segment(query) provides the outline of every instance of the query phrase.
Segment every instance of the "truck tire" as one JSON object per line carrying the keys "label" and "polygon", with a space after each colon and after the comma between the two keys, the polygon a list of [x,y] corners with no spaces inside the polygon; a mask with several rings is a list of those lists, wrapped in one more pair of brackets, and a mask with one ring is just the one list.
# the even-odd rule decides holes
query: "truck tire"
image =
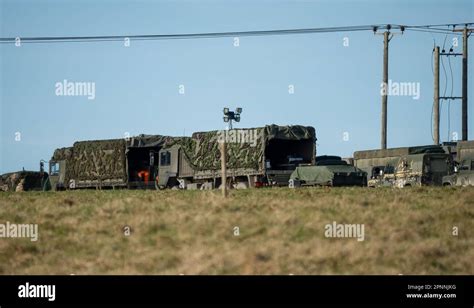
{"label": "truck tire", "polygon": [[158,184],[158,181],[155,180],[154,182],[155,186],[155,189],[158,190],[163,190],[167,187]]}

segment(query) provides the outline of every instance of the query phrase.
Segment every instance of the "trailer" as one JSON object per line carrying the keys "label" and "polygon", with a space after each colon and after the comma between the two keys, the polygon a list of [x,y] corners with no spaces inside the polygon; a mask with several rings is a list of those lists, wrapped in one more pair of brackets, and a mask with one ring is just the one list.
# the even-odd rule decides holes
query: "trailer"
{"label": "trailer", "polygon": [[316,157],[316,165],[314,166],[309,165],[297,167],[290,177],[289,184],[289,188],[294,188],[304,186],[367,186],[367,173],[356,167],[350,164],[345,160],[338,156],[331,156],[325,155]]}
{"label": "trailer", "polygon": [[221,162],[220,145],[222,141],[226,143],[227,176],[229,185],[236,188],[260,187],[265,186],[287,186],[290,175],[301,164],[315,164],[316,140],[315,128],[308,126],[286,126],[268,125],[264,127],[204,132],[198,132],[189,137],[176,138],[171,142],[166,144],[159,152],[159,169],[157,183],[158,187],[163,188],[209,189],[221,186]]}

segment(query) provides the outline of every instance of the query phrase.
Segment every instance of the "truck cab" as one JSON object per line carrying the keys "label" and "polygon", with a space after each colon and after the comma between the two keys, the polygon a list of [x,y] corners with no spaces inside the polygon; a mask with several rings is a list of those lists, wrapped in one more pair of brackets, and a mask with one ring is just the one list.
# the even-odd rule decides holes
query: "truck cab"
{"label": "truck cab", "polygon": [[179,158],[180,153],[180,149],[179,145],[173,145],[172,147],[166,148],[161,149],[158,154],[159,160],[158,174],[155,179],[156,183],[158,189],[162,189],[168,187],[175,187],[178,183],[179,170],[178,168],[180,159]]}
{"label": "truck cab", "polygon": [[51,187],[52,190],[56,191],[60,190],[64,190],[68,187],[67,186],[68,183],[65,183],[66,169],[66,161],[64,160],[50,160],[49,163],[49,179]]}

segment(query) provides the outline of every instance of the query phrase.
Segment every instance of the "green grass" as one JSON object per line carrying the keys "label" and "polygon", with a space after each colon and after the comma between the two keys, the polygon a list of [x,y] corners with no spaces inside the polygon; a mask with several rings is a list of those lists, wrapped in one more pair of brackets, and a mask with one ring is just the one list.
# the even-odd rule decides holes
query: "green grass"
{"label": "green grass", "polygon": [[[0,193],[0,223],[37,223],[39,227],[39,240],[33,243],[28,239],[0,238],[0,274],[432,274],[474,274],[474,188],[438,188],[421,187],[404,189],[330,188],[232,190],[229,198],[223,199],[218,191],[91,191]],[[325,225],[333,223],[365,224],[365,241],[359,242],[353,238],[328,238],[324,237]],[[132,234],[127,237],[122,230],[125,225],[132,227]],[[459,227],[459,236],[452,235],[453,226]],[[240,230],[240,236],[233,236],[236,225]]]}

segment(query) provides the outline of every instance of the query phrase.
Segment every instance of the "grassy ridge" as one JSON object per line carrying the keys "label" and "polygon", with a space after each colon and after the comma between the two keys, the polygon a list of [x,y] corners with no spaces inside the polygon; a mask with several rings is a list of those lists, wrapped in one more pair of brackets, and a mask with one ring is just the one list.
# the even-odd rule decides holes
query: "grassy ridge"
{"label": "grassy ridge", "polygon": [[[229,199],[222,199],[218,191],[78,191],[38,193],[0,193],[0,223],[39,223],[39,239],[36,243],[26,239],[0,238],[0,274],[255,274],[474,274],[474,188],[430,188],[421,187],[405,189],[329,188],[233,190]],[[333,222],[365,224],[365,241],[359,242],[353,238],[336,239],[324,237],[324,226]],[[126,224],[132,228],[132,234],[126,237],[123,228]],[[459,227],[459,236],[452,236],[453,226]],[[240,236],[233,235],[235,226],[239,227]]]}

